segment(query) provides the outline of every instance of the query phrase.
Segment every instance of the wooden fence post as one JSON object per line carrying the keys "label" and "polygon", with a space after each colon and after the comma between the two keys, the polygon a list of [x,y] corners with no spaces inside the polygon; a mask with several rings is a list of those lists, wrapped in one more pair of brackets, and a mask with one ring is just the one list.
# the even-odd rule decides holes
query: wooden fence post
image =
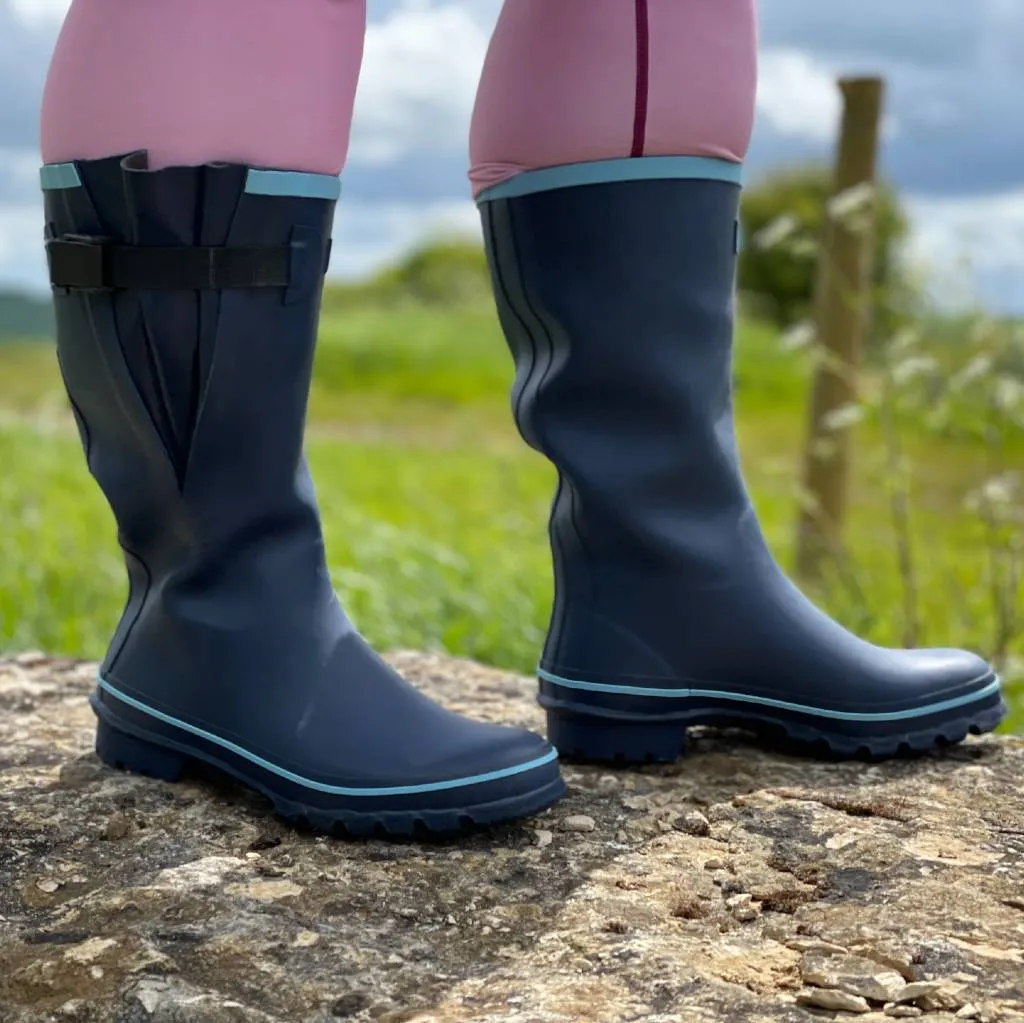
{"label": "wooden fence post", "polygon": [[821,357],[814,376],[802,476],[803,501],[798,525],[796,570],[798,575],[809,580],[820,579],[825,561],[840,551],[850,468],[850,427],[842,425],[842,410],[857,401],[857,377],[870,310],[870,297],[873,273],[876,167],[884,84],[880,77],[841,78],[838,84],[844,102],[832,197],[825,219],[815,296],[816,335]]}

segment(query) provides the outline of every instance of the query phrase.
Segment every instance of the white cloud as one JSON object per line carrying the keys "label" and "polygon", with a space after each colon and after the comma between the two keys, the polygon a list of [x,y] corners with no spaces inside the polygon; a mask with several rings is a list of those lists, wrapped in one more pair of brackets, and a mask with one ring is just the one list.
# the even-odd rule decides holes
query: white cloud
{"label": "white cloud", "polygon": [[465,237],[479,241],[481,237],[479,214],[470,200],[427,203],[341,201],[339,205],[336,217],[330,271],[331,277],[348,278],[359,277],[369,274],[424,240],[435,237]]}
{"label": "white cloud", "polygon": [[[781,136],[817,143],[833,143],[839,129],[842,105],[838,82],[839,70],[816,60],[809,52],[786,48],[768,48],[759,57],[757,112]],[[882,133],[887,140],[899,135],[900,125],[894,116],[883,114]],[[842,73],[850,73],[847,67]]]}
{"label": "white cloud", "polygon": [[408,0],[385,21],[368,25],[365,53],[356,105],[350,161],[384,165],[410,152],[466,149],[470,114],[488,42],[488,28],[462,4],[453,2],[431,4]]}
{"label": "white cloud", "polygon": [[1024,314],[1024,215],[1024,192],[1023,188],[1002,194],[976,197],[911,196],[905,201],[914,226],[909,255],[914,262],[928,271],[936,297],[949,305],[984,304],[1009,313]]}
{"label": "white cloud", "polygon": [[3,199],[16,199],[31,196],[35,196],[39,189],[39,154],[35,149],[26,147],[7,147],[0,145],[0,179],[3,183]]}
{"label": "white cloud", "polygon": [[8,0],[16,16],[26,23],[58,23],[62,20],[70,5],[70,0]]}
{"label": "white cloud", "polygon": [[817,141],[830,141],[835,135],[840,113],[840,99],[833,71],[816,62],[807,52],[788,49],[763,51],[759,60],[759,79],[757,95],[757,108],[759,115],[765,117],[779,134]]}

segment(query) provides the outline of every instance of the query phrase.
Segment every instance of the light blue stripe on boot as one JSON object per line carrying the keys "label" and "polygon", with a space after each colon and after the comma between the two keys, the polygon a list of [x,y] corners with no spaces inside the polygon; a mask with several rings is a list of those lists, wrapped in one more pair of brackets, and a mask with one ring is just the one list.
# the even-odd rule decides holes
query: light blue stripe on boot
{"label": "light blue stripe on boot", "polygon": [[525,172],[482,191],[477,197],[477,204],[495,200],[515,198],[533,193],[580,186],[633,180],[680,179],[721,181],[739,185],[742,183],[742,164],[716,158],[697,156],[652,156],[646,157],[613,159],[564,165]]}
{"label": "light blue stripe on boot", "polygon": [[384,797],[423,794],[482,784],[523,774],[555,761],[558,755],[554,748],[534,759],[501,769],[434,782],[408,785],[373,787],[368,786],[350,787],[322,783],[297,774],[249,751],[242,746],[199,727],[160,711],[122,692],[99,675],[97,681],[99,687],[127,705],[157,720],[191,734],[242,757],[261,768],[278,776],[309,789],[327,794],[357,797]]}
{"label": "light blue stripe on boot", "polygon": [[[274,196],[287,196],[335,200],[340,196],[341,186],[339,176],[311,173],[273,170],[251,169],[247,172],[246,189],[247,193]],[[55,190],[79,187],[82,183],[76,164],[70,162],[43,165],[39,171],[42,190]]]}
{"label": "light blue stripe on boot", "polygon": [[42,189],[47,191],[81,187],[81,179],[75,163],[70,163],[47,164],[40,167],[40,179]]}
{"label": "light blue stripe on boot", "polygon": [[313,173],[273,170],[250,169],[247,175],[245,192],[249,193],[269,196],[315,198],[330,200],[336,200],[340,197],[341,185],[339,176]]}

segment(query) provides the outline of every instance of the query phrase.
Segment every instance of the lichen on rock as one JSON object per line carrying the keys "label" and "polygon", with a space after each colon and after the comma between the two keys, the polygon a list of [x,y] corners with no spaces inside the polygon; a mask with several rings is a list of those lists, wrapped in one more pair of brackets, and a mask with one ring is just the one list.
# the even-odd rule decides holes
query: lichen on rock
{"label": "lichen on rock", "polygon": [[[345,842],[289,829],[250,791],[200,782],[171,785],[109,770],[91,752],[94,722],[86,701],[95,666],[29,655],[0,662],[0,1019],[4,1023],[327,1023],[345,1019],[413,1023],[600,1023],[633,1020],[654,1023],[808,1023],[822,1019],[1024,1022],[1024,741],[990,736],[922,759],[880,764],[822,763],[771,753],[731,733],[696,733],[678,764],[629,772],[570,765],[568,799],[537,819],[452,841],[425,843]],[[530,681],[440,656],[397,654],[392,658],[411,679],[445,704],[478,717],[542,727]]]}

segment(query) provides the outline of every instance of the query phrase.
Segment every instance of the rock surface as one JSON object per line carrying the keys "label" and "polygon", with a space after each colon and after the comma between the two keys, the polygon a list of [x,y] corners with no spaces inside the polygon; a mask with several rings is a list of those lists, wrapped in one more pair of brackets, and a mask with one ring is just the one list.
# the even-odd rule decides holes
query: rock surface
{"label": "rock surface", "polygon": [[[349,843],[291,831],[268,813],[263,800],[240,789],[156,782],[108,770],[91,753],[93,719],[86,703],[94,666],[28,655],[0,663],[0,1018],[3,1023],[330,1023],[341,1020],[561,1023],[618,1021],[810,1023],[822,1019],[1024,1022],[1024,740],[985,738],[916,762],[825,764],[772,754],[727,733],[695,735],[679,764],[628,773],[590,767],[566,768],[571,793],[563,804],[536,820],[448,843]],[[413,680],[447,704],[485,718],[542,726],[529,681],[441,657],[399,653],[393,659]]]}

